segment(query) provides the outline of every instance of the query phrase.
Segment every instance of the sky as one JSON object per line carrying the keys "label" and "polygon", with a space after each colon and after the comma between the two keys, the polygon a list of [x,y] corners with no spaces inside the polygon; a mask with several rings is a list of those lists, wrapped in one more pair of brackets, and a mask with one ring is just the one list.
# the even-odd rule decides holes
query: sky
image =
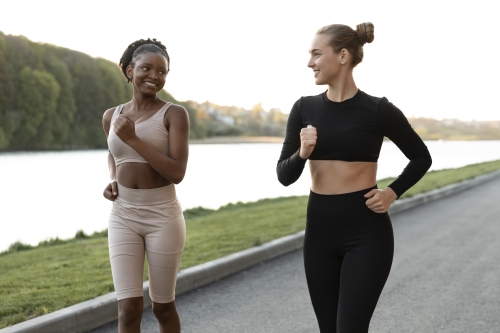
{"label": "sky", "polygon": [[492,0],[460,1],[427,0],[415,1],[376,1],[372,0],[344,1],[293,1],[262,0],[242,1],[202,0],[148,1],[108,1],[0,0],[0,31],[6,34],[23,35],[33,41],[54,44],[117,62],[128,45],[139,38],[155,38],[166,44],[171,60],[171,70],[167,78],[166,89],[178,100],[208,101],[221,105],[234,105],[249,108],[260,102],[265,109],[279,108],[287,114],[295,101],[302,96],[318,94],[326,90],[326,86],[315,86],[312,69],[307,67],[309,47],[316,31],[327,24],[340,23],[354,27],[361,22],[372,22],[375,27],[375,41],[364,46],[365,59],[353,72],[357,87],[371,95],[386,97],[403,111],[407,117],[455,118],[465,120],[500,120],[500,108],[497,102],[498,79],[500,75],[497,11]]}

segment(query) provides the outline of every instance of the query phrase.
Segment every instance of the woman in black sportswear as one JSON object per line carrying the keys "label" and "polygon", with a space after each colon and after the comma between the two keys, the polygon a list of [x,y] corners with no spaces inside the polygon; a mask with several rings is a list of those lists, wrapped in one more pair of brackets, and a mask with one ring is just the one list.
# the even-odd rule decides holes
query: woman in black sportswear
{"label": "woman in black sportswear", "polygon": [[[354,30],[345,25],[335,24],[321,28],[313,39],[308,66],[313,70],[316,85],[328,85],[327,91],[319,95],[300,98],[294,105],[289,116],[285,140],[277,167],[278,180],[287,187],[300,177],[305,163],[309,160],[312,182],[307,211],[307,221],[304,245],[304,264],[310,296],[321,332],[346,332],[355,333],[368,332],[369,323],[379,297],[389,274],[392,263],[394,242],[391,222],[387,211],[391,204],[421,178],[429,168],[432,161],[426,146],[411,127],[403,113],[386,99],[371,96],[358,89],[353,78],[353,68],[363,60],[363,44],[372,42],[374,38],[374,28],[372,23],[362,23]],[[386,188],[378,189],[376,183],[377,162],[384,135],[392,140],[410,161],[399,177]]]}

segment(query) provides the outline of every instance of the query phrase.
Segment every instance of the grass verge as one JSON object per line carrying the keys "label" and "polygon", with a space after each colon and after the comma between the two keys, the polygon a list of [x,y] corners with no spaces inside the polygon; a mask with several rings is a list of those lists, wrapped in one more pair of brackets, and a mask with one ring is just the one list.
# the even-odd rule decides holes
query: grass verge
{"label": "grass verge", "polygon": [[[107,248],[107,231],[86,235],[79,230],[74,238],[69,240],[53,239],[43,241],[35,247],[17,242],[11,245],[9,249],[0,254],[0,328],[4,327],[78,303],[113,291],[113,286]],[[186,210],[187,237],[181,267],[183,269],[267,242],[283,236],[303,230],[306,213],[307,196],[258,200],[258,202],[230,204],[215,210],[200,207]],[[401,197],[407,197],[500,169],[500,160],[466,166],[461,168],[432,171],[426,174],[422,180]],[[393,179],[378,180],[379,188],[387,186]],[[145,267],[143,279],[147,280],[147,267]]]}

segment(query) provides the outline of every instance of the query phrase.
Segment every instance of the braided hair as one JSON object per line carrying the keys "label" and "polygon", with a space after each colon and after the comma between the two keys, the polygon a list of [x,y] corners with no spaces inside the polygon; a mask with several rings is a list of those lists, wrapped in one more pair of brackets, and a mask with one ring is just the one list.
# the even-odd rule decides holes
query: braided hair
{"label": "braided hair", "polygon": [[148,38],[148,40],[140,39],[130,44],[124,52],[120,60],[119,65],[123,73],[127,79],[128,83],[132,81],[127,75],[126,70],[128,65],[135,66],[135,63],[139,56],[140,55],[148,52],[160,54],[166,57],[167,63],[167,74],[170,68],[170,59],[165,46],[159,41],[154,38],[152,39]]}

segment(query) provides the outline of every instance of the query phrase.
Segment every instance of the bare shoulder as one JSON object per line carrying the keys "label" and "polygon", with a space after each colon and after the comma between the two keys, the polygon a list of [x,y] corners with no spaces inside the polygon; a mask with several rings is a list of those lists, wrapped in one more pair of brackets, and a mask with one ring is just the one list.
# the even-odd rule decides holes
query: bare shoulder
{"label": "bare shoulder", "polygon": [[103,122],[107,121],[109,123],[111,120],[114,113],[116,109],[116,107],[112,107],[104,112],[103,117]]}
{"label": "bare shoulder", "polygon": [[189,118],[187,110],[182,106],[177,104],[172,104],[168,109],[166,113],[165,118],[166,125],[170,122],[189,122]]}
{"label": "bare shoulder", "polygon": [[165,116],[164,121],[165,126],[167,130],[170,130],[171,125],[176,124],[173,128],[177,129],[182,132],[189,131],[189,118],[187,110],[183,106],[175,104],[172,104],[168,109]]}
{"label": "bare shoulder", "polygon": [[116,107],[112,107],[104,112],[102,122],[102,124],[106,134],[110,131],[109,130],[111,122],[112,117],[116,109]]}
{"label": "bare shoulder", "polygon": [[188,115],[187,111],[183,106],[176,104],[172,104],[169,108],[167,114],[169,114],[176,117],[188,117]]}

